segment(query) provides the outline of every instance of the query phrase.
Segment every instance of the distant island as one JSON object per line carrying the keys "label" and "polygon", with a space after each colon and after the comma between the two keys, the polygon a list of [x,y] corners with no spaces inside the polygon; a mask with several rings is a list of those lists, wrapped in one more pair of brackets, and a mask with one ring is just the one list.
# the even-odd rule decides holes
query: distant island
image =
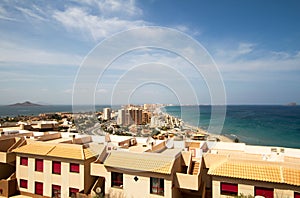
{"label": "distant island", "polygon": [[30,101],[28,101],[21,103],[17,103],[9,105],[7,106],[25,106],[29,107],[34,106],[42,106],[42,105],[29,102]]}
{"label": "distant island", "polygon": [[292,103],[288,103],[287,106],[297,106],[297,103],[295,102],[290,102]]}

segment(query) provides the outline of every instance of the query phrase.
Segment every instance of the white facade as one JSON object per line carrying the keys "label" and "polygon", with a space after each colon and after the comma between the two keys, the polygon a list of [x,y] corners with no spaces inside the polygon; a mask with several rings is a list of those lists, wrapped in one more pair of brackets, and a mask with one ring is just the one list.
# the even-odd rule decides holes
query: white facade
{"label": "white facade", "polygon": [[111,108],[104,108],[103,111],[103,118],[104,120],[108,120],[111,119]]}
{"label": "white facade", "polygon": [[119,125],[123,125],[125,122],[125,110],[123,109],[122,109],[118,110],[117,124]]}

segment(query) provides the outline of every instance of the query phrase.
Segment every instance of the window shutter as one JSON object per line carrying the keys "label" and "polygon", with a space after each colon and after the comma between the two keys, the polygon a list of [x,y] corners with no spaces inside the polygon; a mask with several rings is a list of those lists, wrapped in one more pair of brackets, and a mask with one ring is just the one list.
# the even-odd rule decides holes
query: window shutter
{"label": "window shutter", "polygon": [[25,188],[27,189],[28,187],[28,181],[23,179],[20,179],[20,187]]}
{"label": "window shutter", "polygon": [[20,161],[20,165],[28,166],[28,158],[26,157],[21,157]]}
{"label": "window shutter", "polygon": [[35,163],[36,161],[36,165],[35,170],[41,172],[43,172],[43,160],[41,159],[36,159]]}
{"label": "window shutter", "polygon": [[52,172],[56,174],[61,174],[61,162],[53,161],[52,164],[53,162],[52,167],[53,168]]}
{"label": "window shutter", "polygon": [[224,191],[238,193],[238,185],[236,184],[225,183],[221,183],[221,190]]}
{"label": "window shutter", "polygon": [[35,194],[39,195],[43,195],[43,183],[37,182],[35,182]]}
{"label": "window shutter", "polygon": [[77,164],[71,163],[70,166],[70,172],[74,172],[79,173],[80,170],[79,169],[80,165],[79,167],[79,164]]}
{"label": "window shutter", "polygon": [[264,196],[266,198],[272,198],[274,197],[274,193],[272,188],[271,188],[255,187],[255,196],[260,195],[260,196]]}

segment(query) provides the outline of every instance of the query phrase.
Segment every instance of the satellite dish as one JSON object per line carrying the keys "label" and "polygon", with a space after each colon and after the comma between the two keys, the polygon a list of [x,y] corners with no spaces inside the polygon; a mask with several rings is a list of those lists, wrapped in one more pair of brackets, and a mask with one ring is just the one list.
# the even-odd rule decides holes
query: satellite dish
{"label": "satellite dish", "polygon": [[97,194],[101,193],[101,188],[99,187],[96,188],[96,192]]}
{"label": "satellite dish", "polygon": [[169,150],[170,149],[174,147],[174,141],[172,139],[168,139],[166,142],[166,146]]}

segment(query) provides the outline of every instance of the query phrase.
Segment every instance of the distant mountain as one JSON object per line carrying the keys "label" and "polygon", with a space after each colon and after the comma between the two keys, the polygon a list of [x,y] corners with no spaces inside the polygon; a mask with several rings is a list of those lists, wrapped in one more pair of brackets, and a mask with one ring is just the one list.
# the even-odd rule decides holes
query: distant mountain
{"label": "distant mountain", "polygon": [[30,101],[27,101],[23,103],[17,103],[9,105],[7,106],[29,106],[27,107],[34,106],[42,106],[42,105],[29,102]]}
{"label": "distant mountain", "polygon": [[290,102],[292,103],[288,103],[287,106],[297,106],[297,103],[295,102]]}

